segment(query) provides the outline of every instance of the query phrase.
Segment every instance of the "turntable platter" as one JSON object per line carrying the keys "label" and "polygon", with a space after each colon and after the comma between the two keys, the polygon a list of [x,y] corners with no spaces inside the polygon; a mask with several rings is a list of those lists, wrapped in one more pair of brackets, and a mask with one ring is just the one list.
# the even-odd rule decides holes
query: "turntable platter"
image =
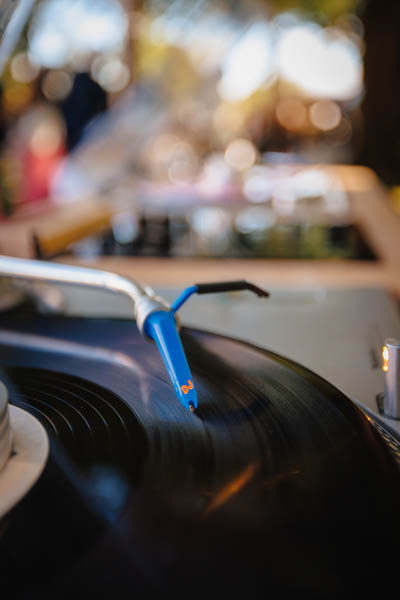
{"label": "turntable platter", "polygon": [[[182,329],[182,339],[198,388],[199,409],[192,415],[177,402],[154,347],[141,338],[133,323],[122,321],[36,317],[30,322],[7,322],[8,333],[0,336],[0,357],[13,403],[32,412],[45,425],[51,440],[51,456],[41,480],[6,520],[0,540],[0,563],[4,568],[5,578],[24,598],[71,597],[73,593],[118,597],[157,595],[244,594],[252,598],[302,597],[306,598],[371,597],[391,592],[396,582],[397,555],[394,551],[400,534],[400,472],[392,452],[371,419],[335,388],[298,364],[245,343],[196,330]],[[21,343],[20,327],[25,337]]]}

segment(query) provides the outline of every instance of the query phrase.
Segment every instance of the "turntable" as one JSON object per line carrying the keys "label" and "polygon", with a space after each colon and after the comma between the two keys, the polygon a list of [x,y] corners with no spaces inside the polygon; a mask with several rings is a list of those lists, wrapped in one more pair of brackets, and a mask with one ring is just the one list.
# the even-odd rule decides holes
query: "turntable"
{"label": "turntable", "polygon": [[[327,381],[295,361],[254,344],[204,330],[181,326],[174,314],[191,293],[246,288],[264,296],[263,291],[244,282],[203,285],[188,290],[169,306],[149,289],[106,273],[31,261],[0,258],[2,276],[96,286],[114,292],[118,289],[135,301],[136,322],[130,317],[93,317],[65,314],[57,298],[41,287],[18,288],[23,298],[0,313],[0,374],[5,387],[0,389],[0,564],[2,589],[11,590],[15,598],[134,597],[244,595],[251,598],[295,598],[380,597],[391,594],[397,584],[397,546],[400,530],[400,442],[394,426],[352,400]],[[387,341],[383,365],[387,372],[383,409],[396,411],[399,343]],[[163,311],[167,326],[153,316]],[[255,297],[259,306],[270,301]]]}

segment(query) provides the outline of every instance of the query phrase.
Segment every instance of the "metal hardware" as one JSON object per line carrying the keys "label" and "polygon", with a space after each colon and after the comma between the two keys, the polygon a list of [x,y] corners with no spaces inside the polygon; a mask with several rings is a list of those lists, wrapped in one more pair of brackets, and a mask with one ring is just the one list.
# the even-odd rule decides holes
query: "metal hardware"
{"label": "metal hardware", "polygon": [[4,256],[0,256],[0,276],[4,276],[31,281],[48,282],[75,285],[106,290],[115,293],[120,293],[129,297],[134,304],[133,311],[139,329],[142,334],[144,323],[148,316],[158,310],[169,310],[169,306],[149,287],[111,272],[50,262],[16,258]]}
{"label": "metal hardware", "polygon": [[387,339],[383,351],[383,358],[384,360],[383,369],[385,373],[385,389],[383,397],[383,410],[384,416],[393,419],[400,419],[400,340],[392,339]]}
{"label": "metal hardware", "polygon": [[8,406],[8,395],[6,387],[0,382],[0,471],[4,467],[10,456],[11,450],[11,441],[12,439]]}

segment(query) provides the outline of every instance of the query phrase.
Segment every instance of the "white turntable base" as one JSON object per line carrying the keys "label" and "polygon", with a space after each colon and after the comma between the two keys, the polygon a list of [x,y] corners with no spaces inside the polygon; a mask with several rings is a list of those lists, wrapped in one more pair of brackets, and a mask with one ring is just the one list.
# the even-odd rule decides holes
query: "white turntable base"
{"label": "white turntable base", "polygon": [[9,412],[12,434],[12,443],[13,453],[0,473],[0,519],[29,491],[42,472],[46,463],[49,451],[48,437],[43,427],[36,418],[25,411],[14,406],[9,405]]}

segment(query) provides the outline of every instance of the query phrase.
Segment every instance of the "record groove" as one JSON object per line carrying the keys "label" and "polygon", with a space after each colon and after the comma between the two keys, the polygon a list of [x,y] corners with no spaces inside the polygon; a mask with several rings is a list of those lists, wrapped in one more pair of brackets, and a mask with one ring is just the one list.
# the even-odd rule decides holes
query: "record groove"
{"label": "record groove", "polygon": [[[244,343],[208,333],[182,328],[182,339],[198,390],[200,408],[192,415],[177,402],[154,346],[141,338],[132,324],[120,321],[70,319],[35,320],[34,327],[58,340],[84,339],[88,347],[112,349],[134,362],[102,362],[54,353],[5,349],[0,358],[12,383],[11,401],[24,404],[55,421],[54,405],[73,430],[58,425],[58,436],[53,436],[51,464],[41,486],[19,507],[0,540],[0,551],[5,555],[10,577],[18,572],[19,564],[29,563],[37,594],[19,585],[28,598],[50,597],[55,589],[59,598],[68,598],[75,593],[126,598],[127,591],[134,597],[177,595],[228,596],[244,595],[252,599],[292,597],[323,600],[382,597],[397,584],[397,554],[386,551],[397,546],[400,533],[400,471],[386,442],[365,414],[333,386],[292,361]],[[118,501],[98,503],[96,481],[91,475],[93,466],[108,466],[127,475],[124,489],[118,479],[103,478]],[[32,529],[32,513],[42,532],[39,546],[32,537],[29,555],[14,539]],[[42,564],[50,565],[45,577],[40,576]],[[54,547],[62,563],[55,566]]]}

